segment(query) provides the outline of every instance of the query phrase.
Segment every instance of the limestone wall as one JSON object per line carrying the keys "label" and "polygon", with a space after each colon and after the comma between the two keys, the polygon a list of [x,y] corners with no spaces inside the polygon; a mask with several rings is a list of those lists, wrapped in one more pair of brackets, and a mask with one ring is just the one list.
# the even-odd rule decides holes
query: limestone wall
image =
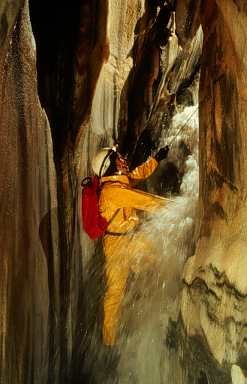
{"label": "limestone wall", "polygon": [[247,241],[246,232],[246,130],[247,126],[246,111],[246,84],[247,80],[246,53],[246,5],[244,1],[219,1],[207,1],[201,5],[201,18],[204,34],[204,42],[200,88],[200,219],[198,230],[198,242],[195,256],[189,259],[184,270],[185,285],[182,306],[182,314],[187,332],[191,335],[199,335],[217,362],[229,372],[232,364],[238,364],[246,370],[246,272]]}
{"label": "limestone wall", "polygon": [[36,54],[29,19],[27,2],[24,7],[20,3],[1,2],[2,23],[7,29],[2,37],[0,68],[0,114],[1,144],[0,148],[1,168],[0,174],[1,220],[0,242],[1,246],[0,313],[0,383],[21,383],[48,382],[50,364],[57,364],[49,360],[50,353],[58,342],[57,324],[55,322],[59,305],[58,286],[59,288],[58,229],[57,224],[56,175],[54,167],[50,127],[45,113],[42,109],[37,94]]}

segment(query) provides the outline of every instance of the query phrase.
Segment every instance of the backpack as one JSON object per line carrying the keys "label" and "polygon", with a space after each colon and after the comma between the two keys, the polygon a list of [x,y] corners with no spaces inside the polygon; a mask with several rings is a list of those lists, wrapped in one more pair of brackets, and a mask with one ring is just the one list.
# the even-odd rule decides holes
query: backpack
{"label": "backpack", "polygon": [[99,201],[100,185],[99,178],[96,176],[92,177],[87,177],[83,179],[81,184],[83,189],[82,191],[81,208],[82,218],[82,222],[83,228],[90,238],[94,240],[99,238],[103,236],[107,228],[108,224],[109,224],[105,218],[101,216],[99,209]]}

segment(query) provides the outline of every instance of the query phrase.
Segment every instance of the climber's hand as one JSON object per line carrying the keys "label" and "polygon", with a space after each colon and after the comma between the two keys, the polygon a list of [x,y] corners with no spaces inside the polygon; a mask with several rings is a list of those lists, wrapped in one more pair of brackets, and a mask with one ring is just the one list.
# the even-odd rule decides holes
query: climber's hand
{"label": "climber's hand", "polygon": [[160,149],[155,156],[154,156],[157,161],[159,162],[167,157],[169,151],[169,147],[167,144],[166,146]]}

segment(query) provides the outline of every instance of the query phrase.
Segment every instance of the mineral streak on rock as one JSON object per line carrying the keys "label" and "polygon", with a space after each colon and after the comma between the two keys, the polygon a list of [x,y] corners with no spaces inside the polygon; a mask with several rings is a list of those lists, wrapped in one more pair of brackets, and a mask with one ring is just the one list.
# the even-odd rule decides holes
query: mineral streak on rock
{"label": "mineral streak on rock", "polygon": [[183,292],[182,309],[183,318],[188,334],[201,334],[215,359],[230,370],[230,365],[239,362],[241,368],[245,368],[246,352],[246,296],[247,292],[246,275],[247,271],[246,190],[246,130],[247,126],[246,111],[247,104],[246,89],[247,68],[246,63],[246,45],[247,31],[245,27],[247,21],[245,1],[232,1],[226,2],[219,0],[201,3],[201,19],[204,37],[200,86],[200,149],[204,148],[200,153],[200,221],[198,231],[198,241],[195,255],[187,261],[184,272],[185,287]]}
{"label": "mineral streak on rock", "polygon": [[21,8],[22,2],[10,2],[2,1],[0,7],[1,20],[7,20],[4,47],[2,33],[0,69],[0,110],[1,144],[0,148],[1,166],[0,178],[1,210],[1,242],[0,321],[0,382],[8,384],[15,383],[48,382],[48,378],[56,380],[55,372],[59,359],[59,352],[56,359],[52,360],[53,353],[58,342],[58,333],[55,323],[59,306],[59,273],[57,220],[56,177],[54,166],[50,128],[46,115],[41,107],[37,93],[37,79],[35,55],[27,3]]}
{"label": "mineral streak on rock", "polygon": [[[200,69],[199,111],[200,115],[200,183],[198,239],[195,255],[187,260],[183,274],[184,281],[181,305],[181,319],[169,321],[166,344],[180,368],[175,384],[191,384],[222,383],[245,384],[247,368],[247,303],[247,232],[246,219],[247,159],[246,155],[247,59],[247,8],[245,0],[171,1],[117,0],[48,2],[0,0],[0,116],[1,140],[0,153],[1,237],[0,290],[0,382],[4,384],[54,383],[82,382],[89,378],[82,363],[92,341],[88,335],[92,327],[97,332],[100,319],[95,298],[102,287],[87,279],[88,265],[100,253],[81,231],[79,219],[80,205],[80,178],[91,173],[90,160],[99,146],[110,145],[117,139],[125,153],[132,150],[147,123],[155,149],[178,104],[194,103]],[[168,35],[172,19],[176,26],[176,34]],[[182,357],[179,361],[175,355],[178,351]]]}

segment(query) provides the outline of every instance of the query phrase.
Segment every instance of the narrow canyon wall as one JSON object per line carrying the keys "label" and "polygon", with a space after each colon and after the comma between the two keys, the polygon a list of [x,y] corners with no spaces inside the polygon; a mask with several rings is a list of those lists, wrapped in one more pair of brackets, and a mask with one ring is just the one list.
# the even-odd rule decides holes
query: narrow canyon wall
{"label": "narrow canyon wall", "polygon": [[[157,16],[163,1],[125,0],[77,1],[72,4],[64,2],[59,9],[47,2],[45,7],[35,10],[35,2],[3,0],[0,5],[0,112],[1,139],[0,156],[2,165],[0,174],[1,214],[0,349],[0,382],[5,384],[32,383],[79,383],[92,378],[97,365],[85,365],[85,357],[92,352],[91,361],[99,354],[100,314],[97,297],[102,295],[102,276],[96,276],[95,261],[101,256],[100,244],[91,242],[80,229],[80,179],[91,173],[91,160],[98,147],[118,141],[123,151],[130,154],[146,128],[154,149],[159,146],[176,108],[195,103],[199,70],[201,66],[199,102],[200,120],[200,194],[196,252],[185,264],[180,323],[170,322],[169,338],[172,358],[176,367],[181,366],[177,378],[177,384],[222,383],[244,384],[246,369],[246,247],[246,138],[246,33],[247,10],[244,0],[233,1],[211,0],[200,2],[189,0],[176,2],[176,34],[169,35],[166,27],[174,9],[166,8]],[[176,360],[174,345],[179,347],[181,360]],[[204,36],[203,51],[201,58],[202,34],[199,28],[201,22]]]}
{"label": "narrow canyon wall", "polygon": [[[98,148],[102,146],[111,146],[117,139],[123,151],[128,152],[133,144],[135,144],[145,127],[140,116],[146,119],[149,111],[144,99],[147,83],[140,84],[141,68],[147,64],[145,75],[152,78],[154,69],[148,65],[151,54],[143,45],[145,40],[146,44],[157,31],[156,24],[152,18],[155,9],[158,15],[157,4],[149,8],[145,4],[122,1],[119,9],[119,2],[109,1],[108,28],[109,58],[103,65],[96,88],[89,122],[83,122],[83,133],[79,144],[76,150],[79,167],[79,174],[83,177],[91,173],[91,159]],[[79,376],[87,382],[98,383],[110,383],[118,368],[117,361],[113,368],[109,366],[111,352],[107,352],[102,344],[101,336],[102,312],[102,299],[104,292],[104,280],[103,255],[99,244],[88,240],[86,233],[81,233],[81,241],[83,248],[83,280],[78,282],[83,286],[82,299],[81,303],[84,308],[84,315],[78,311],[77,346],[75,350],[74,375],[80,383]],[[196,94],[198,79],[199,63],[202,45],[202,34],[200,29],[195,37],[188,38],[184,47],[179,48],[177,36],[173,36],[164,46],[157,48],[162,65],[158,68],[159,80],[152,85],[153,101],[153,111],[149,126],[151,140],[158,146],[165,127],[167,130],[174,110],[169,113],[169,105],[172,98],[178,95],[181,99],[177,104],[181,103],[180,108],[184,107],[182,99],[195,104],[197,100]],[[160,381],[167,377],[174,377],[174,373],[169,370],[170,376],[159,371],[159,365],[157,356],[156,373],[156,379],[160,375]],[[125,372],[122,365],[121,380],[128,380],[130,363],[125,365]],[[129,108],[136,111],[136,124],[129,113]],[[191,87],[190,91],[196,95],[194,99],[186,96],[186,92]],[[127,351],[122,347],[123,360],[128,361]],[[133,50],[139,43],[138,62]],[[161,172],[155,183],[159,185],[164,174]],[[145,335],[145,324],[143,328],[143,346],[148,339]],[[144,373],[146,366],[146,356],[143,356],[142,366]],[[143,372],[139,374],[136,365],[136,379],[144,377]],[[132,353],[137,353],[137,346],[133,346]],[[192,117],[185,114],[187,120]],[[168,19],[172,16],[169,10]],[[176,359],[171,351],[172,358]],[[164,367],[169,364],[164,362]]]}
{"label": "narrow canyon wall", "polygon": [[[246,201],[246,131],[247,127],[246,110],[247,106],[246,99],[247,68],[246,64],[247,10],[245,1],[223,1],[219,0],[201,3],[201,19],[204,35],[200,89],[200,210],[198,230],[198,242],[195,255],[187,261],[184,272],[184,286],[182,304],[182,315],[186,332],[201,345],[202,349],[208,349],[211,362],[207,368],[202,368],[205,363],[201,363],[201,369],[205,369],[208,382],[214,379],[218,383],[231,383],[230,373],[234,363],[246,370],[246,296],[247,292],[246,277],[246,265],[247,248],[246,225],[247,210]],[[227,376],[222,376],[223,370]]]}
{"label": "narrow canyon wall", "polygon": [[[139,39],[139,56],[145,64],[145,52],[142,53],[143,36],[150,34],[150,30],[157,4],[149,6],[142,1],[137,1],[134,6],[131,1],[114,2],[100,1],[98,9],[95,2],[77,3],[71,11],[70,23],[65,23],[68,9],[65,5],[57,11],[54,6],[35,9],[34,2],[16,4],[9,14],[9,1],[3,9],[2,17],[8,21],[2,44],[1,78],[2,90],[1,99],[3,136],[2,157],[4,161],[1,175],[2,179],[3,222],[2,241],[4,245],[2,292],[2,338],[1,373],[3,382],[66,382],[71,379],[76,382],[83,377],[82,364],[85,351],[84,334],[88,332],[87,313],[92,310],[85,299],[89,294],[85,267],[94,253],[94,246],[81,231],[80,220],[80,178],[91,172],[90,161],[98,146],[104,144],[110,145],[117,138],[120,112],[120,131],[124,136],[129,125],[128,104],[130,74],[135,56],[131,53],[135,39]],[[138,137],[139,125],[133,136]],[[29,18],[28,7],[31,15],[32,31]],[[96,35],[92,25],[98,26]],[[55,22],[53,16],[59,15]],[[44,16],[48,17],[44,25]]]}
{"label": "narrow canyon wall", "polygon": [[1,214],[1,241],[0,320],[0,383],[11,384],[56,381],[56,368],[59,358],[59,352],[56,361],[50,359],[59,341],[57,320],[59,316],[59,262],[56,189],[56,176],[53,159],[53,153],[50,129],[46,115],[42,109],[37,94],[37,81],[35,49],[28,13],[28,4],[21,2],[11,3],[3,0],[0,7],[1,27],[0,82],[0,114],[1,144],[0,148],[1,168],[0,176]]}

